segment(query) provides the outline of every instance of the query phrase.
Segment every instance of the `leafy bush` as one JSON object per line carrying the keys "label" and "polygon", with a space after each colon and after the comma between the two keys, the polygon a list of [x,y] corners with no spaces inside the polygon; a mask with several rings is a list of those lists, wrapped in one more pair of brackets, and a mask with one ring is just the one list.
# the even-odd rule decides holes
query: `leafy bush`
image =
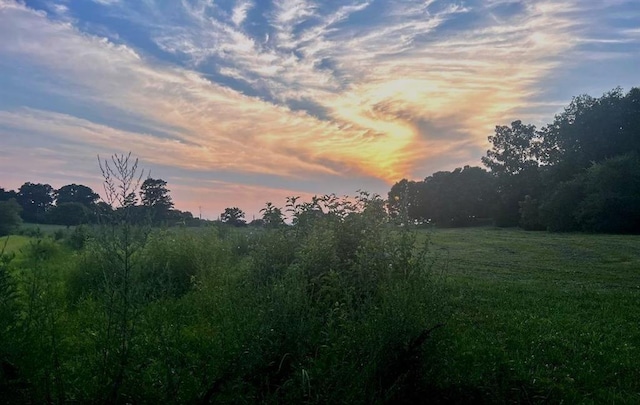
{"label": "leafy bush", "polygon": [[583,186],[579,180],[560,183],[546,200],[540,205],[540,213],[543,223],[546,224],[548,230],[553,231],[571,231],[578,230],[580,226],[575,214],[576,209],[584,198],[584,190]]}
{"label": "leafy bush", "polygon": [[[357,203],[328,196],[322,210],[308,205],[296,213],[305,219],[290,229],[266,231],[253,253],[248,272],[250,293],[259,309],[255,315],[261,318],[259,335],[267,336],[253,355],[262,359],[246,366],[251,379],[237,375],[231,387],[240,386],[260,401],[372,402],[412,396],[420,362],[420,336],[426,336],[433,323],[429,316],[435,306],[434,293],[429,275],[430,263],[426,246],[418,246],[414,234],[407,230],[399,231],[387,228],[379,199],[362,196]],[[312,218],[308,212],[316,212]]]}
{"label": "leafy bush", "polygon": [[586,196],[575,211],[576,218],[584,230],[598,232],[612,232],[625,233],[640,232],[640,158],[637,153],[630,153],[592,165],[581,179],[584,187]]}
{"label": "leafy bush", "polygon": [[19,227],[22,222],[20,215],[20,213],[22,210],[21,206],[17,203],[15,199],[12,199],[7,201],[0,201],[0,236],[8,235],[14,231]]}
{"label": "leafy bush", "polygon": [[523,229],[528,230],[544,230],[545,227],[541,220],[540,215],[539,203],[537,199],[533,199],[530,195],[526,195],[524,200],[519,202],[520,208],[520,225]]}

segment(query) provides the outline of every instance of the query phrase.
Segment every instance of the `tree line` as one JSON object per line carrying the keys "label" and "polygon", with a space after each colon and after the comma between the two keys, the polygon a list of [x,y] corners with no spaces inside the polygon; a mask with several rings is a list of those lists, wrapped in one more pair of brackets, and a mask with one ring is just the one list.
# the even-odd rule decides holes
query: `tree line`
{"label": "tree line", "polygon": [[112,220],[120,212],[127,210],[133,222],[159,224],[190,224],[200,221],[189,212],[175,209],[166,181],[149,177],[141,183],[138,193],[132,190],[121,202],[100,201],[100,196],[89,187],[81,184],[69,184],[56,189],[48,184],[26,182],[17,190],[6,190],[0,187],[0,235],[8,233],[23,222],[72,226]]}
{"label": "tree line", "polygon": [[[611,232],[636,233],[640,230],[640,88],[633,88],[627,93],[617,88],[597,98],[586,95],[577,96],[551,123],[541,128],[515,120],[508,126],[496,126],[494,135],[487,137],[492,147],[481,160],[485,168],[467,166],[450,171],[439,171],[420,181],[403,179],[392,186],[388,194],[387,211],[392,220],[402,223],[428,223],[443,227],[494,224],[498,226],[518,226],[531,230]],[[72,183],[55,190],[50,184],[24,183],[17,191],[0,189],[0,235],[21,222],[49,223],[69,226],[97,222],[125,209],[133,222],[159,224],[197,224],[201,221],[189,212],[175,209],[165,180],[149,178],[124,195],[121,201],[100,201],[100,196],[87,186]],[[252,221],[249,225],[274,227],[284,224],[285,212],[292,213],[296,204],[296,197],[291,197],[283,209],[269,202],[261,211],[262,217]],[[244,211],[237,207],[229,207],[220,216],[220,221],[235,226],[247,225]],[[333,196],[327,195],[310,201],[311,212],[321,213],[327,210]]]}
{"label": "tree line", "polygon": [[528,230],[573,231],[636,233],[640,230],[640,88],[632,88],[627,94],[617,87],[599,98],[583,95],[574,97],[570,104],[548,124],[541,128],[516,120],[509,126],[496,126],[494,134],[488,138],[492,147],[480,161],[487,168],[465,166],[454,170],[437,172],[421,181],[402,180],[393,185],[388,195],[389,214],[413,222],[432,223],[438,226],[465,226],[483,223],[493,223],[499,226],[520,226]]}

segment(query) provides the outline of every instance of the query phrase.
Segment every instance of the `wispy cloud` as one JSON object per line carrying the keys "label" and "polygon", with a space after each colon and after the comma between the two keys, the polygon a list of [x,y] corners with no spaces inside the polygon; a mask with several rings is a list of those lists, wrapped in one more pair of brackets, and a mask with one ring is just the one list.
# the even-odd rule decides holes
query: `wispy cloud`
{"label": "wispy cloud", "polygon": [[[0,59],[0,75],[7,61],[24,68],[22,88],[55,96],[62,101],[73,100],[96,114],[38,106],[0,110],[0,130],[18,131],[82,149],[82,153],[115,149],[134,150],[148,162],[200,173],[218,171],[274,175],[285,181],[316,176],[337,179],[352,177],[393,181],[405,176],[424,177],[434,164],[453,166],[478,161],[494,125],[525,117],[536,123],[551,116],[567,99],[543,98],[554,75],[588,60],[634,58],[629,51],[639,49],[638,11],[619,15],[621,10],[634,10],[629,1],[595,2],[540,0],[535,2],[502,0],[449,3],[433,0],[358,0],[327,2],[309,0],[235,1],[183,0],[179,2],[94,0],[109,18],[79,15],[72,2],[54,2],[39,12],[13,0],[0,0]],[[128,129],[97,111],[118,111],[138,126]]]}
{"label": "wispy cloud", "polygon": [[236,4],[233,9],[231,20],[235,24],[233,25],[239,26],[246,20],[248,11],[254,6],[253,2],[246,0],[238,0]]}

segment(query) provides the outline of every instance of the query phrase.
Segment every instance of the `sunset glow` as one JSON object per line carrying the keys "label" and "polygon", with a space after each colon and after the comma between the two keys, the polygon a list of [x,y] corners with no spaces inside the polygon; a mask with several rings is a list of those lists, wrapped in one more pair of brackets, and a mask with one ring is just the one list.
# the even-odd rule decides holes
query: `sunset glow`
{"label": "sunset glow", "polygon": [[17,188],[26,181],[51,183],[55,188],[75,181],[102,191],[95,157],[131,151],[154,176],[166,179],[178,208],[214,218],[227,206],[239,206],[252,216],[268,201],[283,206],[286,195],[353,194],[358,188],[385,194],[392,183],[403,178],[423,178],[438,170],[447,170],[467,164],[478,165],[494,127],[518,119],[538,125],[548,122],[574,96],[585,92],[597,96],[616,86],[637,86],[637,68],[640,64],[640,8],[635,1],[519,1],[515,0],[469,1],[360,0],[340,1],[287,0],[161,1],[89,0],[80,2],[0,0],[0,187]]}

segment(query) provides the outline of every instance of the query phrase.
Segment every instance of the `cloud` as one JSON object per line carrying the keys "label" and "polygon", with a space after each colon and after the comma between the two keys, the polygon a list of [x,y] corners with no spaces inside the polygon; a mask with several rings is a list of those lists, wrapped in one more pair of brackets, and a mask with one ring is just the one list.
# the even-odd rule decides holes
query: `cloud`
{"label": "cloud", "polygon": [[238,0],[233,10],[231,20],[235,24],[233,25],[239,26],[246,20],[248,11],[255,5],[251,1],[245,0]]}
{"label": "cloud", "polygon": [[[423,178],[436,162],[452,166],[478,162],[494,126],[523,117],[537,123],[551,117],[571,94],[545,98],[545,83],[589,60],[633,58],[628,49],[637,49],[639,38],[634,17],[611,17],[630,3],[597,1],[590,5],[577,1],[467,1],[464,6],[436,1],[355,0],[340,2],[301,0],[275,0],[271,2],[191,0],[177,2],[93,0],[108,8],[109,19],[83,18],[70,1],[57,11],[77,20],[61,19],[11,0],[0,0],[0,58],[22,69],[23,87],[35,96],[56,95],[49,108],[42,105],[0,111],[0,129],[7,137],[0,140],[6,147],[9,131],[45,142],[55,141],[70,154],[131,150],[153,164],[198,173],[224,172],[275,176],[282,182],[321,178],[328,182],[354,178],[353,182],[374,178],[392,182],[406,176]],[[62,111],[56,106],[69,99],[93,111],[108,111],[123,116],[109,120],[104,112],[99,119],[80,111]],[[10,137],[14,150],[25,146]],[[601,14],[606,15],[601,24],[592,24]],[[104,27],[88,34],[85,27]],[[614,22],[625,20],[625,25],[617,28]],[[135,27],[135,35],[121,27]],[[137,122],[135,128],[122,122]]]}

